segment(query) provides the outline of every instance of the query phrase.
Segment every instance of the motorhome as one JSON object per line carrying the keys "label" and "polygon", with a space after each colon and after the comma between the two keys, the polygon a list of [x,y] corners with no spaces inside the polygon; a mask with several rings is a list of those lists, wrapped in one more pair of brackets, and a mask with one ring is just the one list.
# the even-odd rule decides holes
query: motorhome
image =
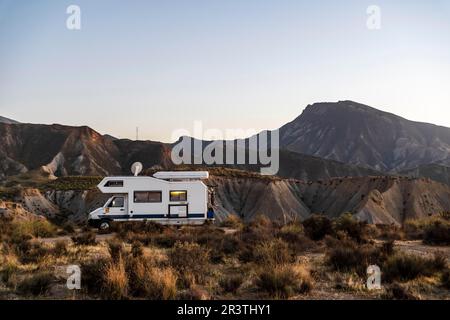
{"label": "motorhome", "polygon": [[176,172],[162,171],[150,176],[138,176],[106,177],[98,185],[100,192],[112,195],[102,207],[90,212],[88,220],[89,224],[102,230],[106,230],[110,228],[112,222],[129,221],[152,221],[163,224],[183,225],[188,224],[203,224],[207,221],[214,219],[213,203],[212,194],[203,181],[209,177],[208,171],[182,171]]}

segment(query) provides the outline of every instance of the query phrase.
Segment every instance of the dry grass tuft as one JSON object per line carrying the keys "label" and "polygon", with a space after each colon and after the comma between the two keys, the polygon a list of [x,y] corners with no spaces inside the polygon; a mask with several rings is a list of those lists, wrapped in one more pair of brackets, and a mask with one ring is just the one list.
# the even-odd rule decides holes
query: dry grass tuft
{"label": "dry grass tuft", "polygon": [[302,266],[297,266],[286,265],[282,266],[279,266],[269,270],[264,270],[259,273],[256,282],[257,287],[263,291],[266,292],[272,297],[280,299],[286,299],[296,294],[303,294],[309,292],[313,286],[313,281],[308,271]]}
{"label": "dry grass tuft", "polygon": [[125,270],[125,265],[121,256],[117,262],[112,261],[107,264],[105,270],[104,284],[102,289],[102,294],[104,298],[113,300],[128,299],[128,276]]}

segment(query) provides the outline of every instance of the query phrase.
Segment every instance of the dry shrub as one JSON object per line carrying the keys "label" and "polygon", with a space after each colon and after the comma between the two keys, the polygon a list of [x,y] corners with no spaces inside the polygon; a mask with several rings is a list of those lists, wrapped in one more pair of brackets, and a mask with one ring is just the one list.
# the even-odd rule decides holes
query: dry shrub
{"label": "dry shrub", "polygon": [[349,213],[344,213],[338,218],[334,221],[334,232],[344,232],[349,237],[359,243],[366,242],[366,223],[359,221],[353,217],[353,215]]}
{"label": "dry shrub", "polygon": [[210,295],[206,290],[202,288],[197,285],[192,285],[192,286],[187,289],[188,290],[183,291],[179,294],[178,298],[182,300],[208,300],[210,299]]}
{"label": "dry shrub", "polygon": [[38,263],[42,261],[45,257],[51,255],[54,251],[39,241],[29,240],[23,243],[19,246],[16,247],[17,251],[16,251],[19,256],[21,263]]}
{"label": "dry shrub", "polygon": [[364,291],[366,288],[366,284],[363,278],[359,277],[358,275],[352,274],[341,274],[337,273],[336,278],[335,288],[339,290],[350,292],[360,291]]}
{"label": "dry shrub", "polygon": [[448,269],[442,273],[440,280],[442,286],[447,289],[450,290],[450,270]]}
{"label": "dry shrub", "polygon": [[177,293],[177,288],[176,286],[177,278],[176,274],[172,268],[162,267],[164,268],[158,267],[152,265],[150,260],[145,259],[142,257],[129,257],[126,264],[126,271],[128,275],[129,283],[129,293],[136,297],[141,297],[149,299],[163,300],[174,299]]}
{"label": "dry shrub", "polygon": [[108,248],[111,258],[113,262],[118,262],[121,258],[125,258],[126,254],[126,252],[122,242],[118,240],[114,239],[112,239],[107,241]]}
{"label": "dry shrub", "polygon": [[222,220],[221,226],[223,227],[235,229],[240,229],[243,227],[243,223],[241,219],[236,215],[234,214],[229,214],[223,222]]}
{"label": "dry shrub", "polygon": [[111,262],[110,259],[102,258],[97,258],[99,259],[89,260],[81,263],[80,270],[81,268],[81,280],[83,288],[85,288],[87,292],[93,294],[97,294],[101,293],[104,282],[104,276],[106,268],[109,264]]}
{"label": "dry shrub", "polygon": [[268,293],[271,297],[286,299],[296,294],[307,293],[312,289],[313,285],[312,279],[308,271],[302,266],[297,266],[285,265],[283,266],[278,266],[273,269],[266,269],[260,272],[256,280],[257,287],[261,290]]}
{"label": "dry shrub", "polygon": [[253,248],[259,244],[265,242],[269,242],[273,240],[275,235],[274,225],[266,218],[262,217],[258,217],[256,220],[244,226],[242,230],[238,232],[234,235],[236,239],[239,239],[239,251],[238,255],[240,260],[244,262],[249,262],[253,260]]}
{"label": "dry shrub", "polygon": [[332,267],[334,270],[347,272],[350,271],[355,271],[360,275],[364,275],[368,266],[373,264],[380,265],[387,257],[387,253],[384,251],[383,246],[379,247],[371,244],[364,244],[362,245],[358,244],[352,240],[339,240],[329,237],[325,240],[329,248],[326,254],[326,264]]}
{"label": "dry shrub", "polygon": [[57,228],[52,224],[46,220],[42,219],[37,219],[39,220],[21,221],[13,222],[12,225],[13,231],[14,233],[30,235],[34,237],[40,237],[44,238],[53,237],[57,235]]}
{"label": "dry shrub", "polygon": [[434,222],[426,226],[424,232],[423,237],[423,241],[425,244],[436,245],[450,245],[450,221],[442,219]]}
{"label": "dry shrub", "polygon": [[234,234],[226,234],[228,235],[224,235],[221,245],[221,249],[224,254],[236,254],[241,250],[244,248],[244,243]]}
{"label": "dry shrub", "polygon": [[277,235],[287,241],[296,240],[298,239],[298,236],[300,236],[304,234],[304,229],[302,224],[295,222],[294,223],[290,223],[283,226],[280,229],[277,233]]}
{"label": "dry shrub", "polygon": [[388,258],[383,265],[382,272],[383,270],[383,278],[389,282],[396,280],[401,281],[405,281],[412,280],[420,276],[430,276],[437,272],[442,271],[446,269],[446,259],[440,254],[436,254],[434,258],[426,258],[415,255],[413,255],[402,253],[397,253]]}
{"label": "dry shrub", "polygon": [[161,268],[151,267],[148,273],[148,276],[146,288],[146,298],[152,299],[163,300],[175,299],[177,293],[177,289],[176,285],[177,281],[177,276],[173,269],[169,268]]}
{"label": "dry shrub", "polygon": [[92,231],[86,231],[82,233],[77,235],[72,236],[71,238],[74,243],[74,244],[81,245],[95,245],[96,243],[96,233]]}
{"label": "dry shrub", "polygon": [[65,234],[71,234],[75,233],[76,229],[75,223],[68,221],[62,225],[62,230],[63,230]]}
{"label": "dry shrub", "polygon": [[126,299],[128,296],[128,276],[125,270],[125,265],[122,257],[121,256],[117,262],[111,261],[106,265],[104,281],[103,285],[102,296],[107,299],[115,300]]}
{"label": "dry shrub", "polygon": [[316,241],[323,239],[327,235],[332,235],[333,231],[332,221],[328,217],[321,215],[314,215],[303,221],[303,226],[306,234],[309,238]]}
{"label": "dry shrub", "polygon": [[283,226],[280,231],[275,235],[287,243],[289,247],[294,253],[299,254],[303,253],[308,250],[310,250],[316,247],[316,244],[309,238],[304,235],[304,230],[302,225],[298,223],[294,223]]}
{"label": "dry shrub", "polygon": [[408,288],[397,283],[393,283],[387,287],[386,292],[383,298],[387,300],[418,300],[418,297],[408,289]]}
{"label": "dry shrub", "polygon": [[193,241],[209,249],[211,261],[214,263],[222,263],[225,256],[223,246],[225,235],[224,231],[218,228],[213,227],[209,226],[210,227],[205,227],[192,229],[189,233],[191,236],[190,241]]}
{"label": "dry shrub", "polygon": [[0,277],[1,281],[7,285],[9,287],[13,287],[16,285],[17,279],[17,274],[19,270],[19,267],[16,261],[7,261],[2,267],[0,271]]}
{"label": "dry shrub", "polygon": [[376,227],[378,231],[378,238],[385,240],[401,240],[405,238],[405,235],[403,229],[393,224],[391,225],[376,225]]}
{"label": "dry shrub", "polygon": [[137,221],[133,222],[126,222],[115,225],[115,230],[119,235],[124,234],[129,232],[134,233],[140,233],[140,234],[144,233],[149,234],[159,234],[166,230],[171,228],[168,226],[164,226],[164,225],[149,221],[145,222],[141,221]]}
{"label": "dry shrub", "polygon": [[117,232],[118,238],[124,241],[131,243],[136,242],[140,242],[145,245],[149,245],[156,240],[156,244],[159,240],[163,241],[161,246],[168,247],[172,247],[175,241],[168,243],[164,243],[164,239],[170,241],[175,234],[173,228],[169,226],[165,226],[152,222],[139,222],[130,222],[120,223],[114,226],[113,230]]}
{"label": "dry shrub", "polygon": [[46,294],[49,290],[54,280],[53,274],[49,272],[39,272],[35,274],[24,279],[18,284],[17,289],[18,292],[25,295],[41,295]]}
{"label": "dry shrub", "polygon": [[174,268],[180,271],[190,270],[195,273],[204,273],[209,260],[210,253],[209,250],[203,247],[196,243],[184,242],[177,242],[174,247],[169,253],[169,257],[170,263]]}
{"label": "dry shrub", "polygon": [[133,243],[131,249],[131,253],[134,258],[142,257],[143,255],[143,246],[140,242],[136,241],[134,242]]}
{"label": "dry shrub", "polygon": [[63,256],[67,254],[68,252],[68,244],[66,241],[62,240],[57,240],[59,241],[55,242],[52,252],[53,255],[57,257]]}
{"label": "dry shrub", "polygon": [[254,261],[262,265],[270,266],[274,266],[288,263],[293,262],[294,256],[289,249],[289,246],[285,242],[280,239],[275,239],[268,242],[264,242],[256,246],[253,251]]}
{"label": "dry shrub", "polygon": [[238,274],[234,275],[230,275],[221,277],[219,281],[219,285],[220,285],[224,292],[227,292],[235,294],[237,291],[241,286],[244,280],[244,276],[241,274]]}

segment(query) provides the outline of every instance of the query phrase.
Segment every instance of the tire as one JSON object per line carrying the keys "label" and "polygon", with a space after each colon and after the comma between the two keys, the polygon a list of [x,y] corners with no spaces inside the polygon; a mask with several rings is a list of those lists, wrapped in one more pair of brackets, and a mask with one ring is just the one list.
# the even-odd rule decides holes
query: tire
{"label": "tire", "polygon": [[110,231],[111,227],[111,221],[104,219],[103,219],[99,222],[98,226],[98,230],[103,233],[108,233]]}

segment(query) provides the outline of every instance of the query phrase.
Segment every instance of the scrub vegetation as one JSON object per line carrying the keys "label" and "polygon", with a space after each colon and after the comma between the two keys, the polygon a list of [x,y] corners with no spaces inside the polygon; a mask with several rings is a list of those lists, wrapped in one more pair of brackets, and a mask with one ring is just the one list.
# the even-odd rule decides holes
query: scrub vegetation
{"label": "scrub vegetation", "polygon": [[[178,228],[150,223],[121,223],[114,225],[111,234],[99,234],[93,230],[54,225],[46,220],[20,221],[4,218],[0,219],[0,297],[8,299],[188,299],[331,299],[449,299],[449,249],[443,245],[442,228],[448,225],[448,216],[441,216],[413,224],[407,224],[400,231],[404,240],[393,239],[398,227],[377,227],[356,221],[350,213],[332,220],[320,215],[314,215],[302,222],[278,225],[265,218],[258,218],[250,223],[244,223],[236,216],[230,217],[220,225],[188,226]],[[367,267],[375,264],[381,268],[382,290],[370,290],[366,289]],[[75,264],[81,267],[81,290],[68,290],[66,267]],[[426,247],[427,251],[419,252],[421,247]]]}

